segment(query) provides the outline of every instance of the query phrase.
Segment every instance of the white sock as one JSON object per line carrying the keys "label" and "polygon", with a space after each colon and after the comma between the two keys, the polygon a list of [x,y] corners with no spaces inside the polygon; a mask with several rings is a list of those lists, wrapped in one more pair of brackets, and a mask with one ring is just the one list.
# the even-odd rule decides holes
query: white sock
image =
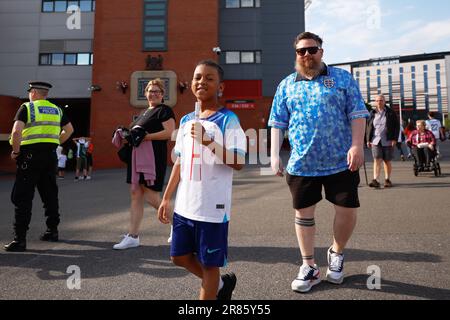
{"label": "white sock", "polygon": [[222,279],[220,276],[219,281],[218,291],[220,291],[222,289],[224,284]]}

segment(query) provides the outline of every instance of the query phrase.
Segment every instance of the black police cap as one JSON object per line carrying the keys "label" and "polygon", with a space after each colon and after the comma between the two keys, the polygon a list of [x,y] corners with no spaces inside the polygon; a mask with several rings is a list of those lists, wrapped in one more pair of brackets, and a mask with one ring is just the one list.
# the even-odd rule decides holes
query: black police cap
{"label": "black police cap", "polygon": [[37,89],[46,90],[48,91],[51,87],[52,89],[52,85],[46,82],[36,81],[32,81],[34,82],[29,82],[29,87],[27,91],[29,92],[32,89]]}

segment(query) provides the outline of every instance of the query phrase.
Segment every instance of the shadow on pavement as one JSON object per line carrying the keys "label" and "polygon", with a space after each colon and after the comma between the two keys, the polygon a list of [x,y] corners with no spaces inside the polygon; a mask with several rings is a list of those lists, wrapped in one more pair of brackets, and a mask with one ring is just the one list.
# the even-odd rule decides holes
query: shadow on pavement
{"label": "shadow on pavement", "polygon": [[[58,243],[79,247],[74,249],[28,250],[24,253],[5,253],[1,255],[0,266],[37,269],[36,274],[41,280],[55,280],[67,278],[66,270],[68,266],[73,265],[79,266],[84,278],[95,278],[112,277],[132,273],[139,273],[160,278],[172,278],[183,277],[188,274],[184,269],[174,266],[170,260],[170,245],[152,246],[146,246],[120,251],[112,250],[113,242],[108,242],[77,240],[62,240]],[[288,263],[299,266],[299,252],[297,248],[274,247],[237,247],[231,246],[229,250],[230,262],[246,261],[270,264],[279,263]],[[385,252],[354,249],[346,249],[346,262],[359,261],[393,261],[438,263],[442,261],[440,256],[421,252]],[[390,290],[394,293],[413,295],[420,297],[435,298],[439,296],[450,298],[450,290],[428,288],[415,285],[384,281],[383,291]],[[346,285],[350,288],[362,289],[367,290],[366,283],[367,275],[362,276],[351,276],[347,278]],[[318,266],[326,266],[326,253],[328,248],[316,248],[317,259]]]}
{"label": "shadow on pavement", "polygon": [[[422,298],[437,300],[443,299],[450,300],[450,290],[438,288],[434,288],[418,285],[400,282],[381,279],[381,287],[380,292],[400,295],[404,300],[404,296],[408,296]],[[351,289],[355,289],[364,291],[368,291],[367,285],[368,275],[364,274],[365,275],[353,275],[346,277],[344,283],[341,285],[336,285],[323,281],[313,289],[316,292],[334,290]]]}

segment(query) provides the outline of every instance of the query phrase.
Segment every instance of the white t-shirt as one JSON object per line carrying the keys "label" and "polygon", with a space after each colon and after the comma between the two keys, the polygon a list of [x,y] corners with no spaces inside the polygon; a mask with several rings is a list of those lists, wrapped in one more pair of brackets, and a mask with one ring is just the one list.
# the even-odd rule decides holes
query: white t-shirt
{"label": "white t-shirt", "polygon": [[[223,163],[209,148],[202,145],[195,144],[191,135],[191,126],[195,120],[193,112],[184,116],[181,120],[177,136],[175,148],[175,154],[181,158],[180,177],[175,204],[175,212],[180,215],[192,220],[215,223],[223,223],[230,220],[231,209],[232,187],[233,169]],[[222,108],[210,117],[200,120],[208,135],[214,138],[214,141],[223,146],[228,150],[234,151],[242,155],[246,154],[246,137],[240,125],[238,117],[226,108]],[[192,157],[193,151],[200,156]],[[194,150],[198,146],[198,151]]]}
{"label": "white t-shirt", "polygon": [[58,167],[61,168],[65,168],[67,159],[67,156],[63,154],[61,154],[58,158]]}
{"label": "white t-shirt", "polygon": [[437,140],[440,138],[440,134],[441,122],[437,119],[428,119],[430,120],[426,120],[426,129],[427,129],[433,132],[434,135],[436,140]]}

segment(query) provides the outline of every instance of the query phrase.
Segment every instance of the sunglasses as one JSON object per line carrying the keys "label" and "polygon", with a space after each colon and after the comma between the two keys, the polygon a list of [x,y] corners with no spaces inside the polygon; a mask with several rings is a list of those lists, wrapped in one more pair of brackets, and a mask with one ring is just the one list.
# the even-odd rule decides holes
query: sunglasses
{"label": "sunglasses", "polygon": [[305,56],[307,51],[310,55],[313,55],[317,53],[320,49],[320,48],[316,46],[314,47],[297,48],[296,51],[297,55],[301,56]]}
{"label": "sunglasses", "polygon": [[155,95],[160,93],[163,91],[157,90],[148,90],[147,92],[150,94],[151,94]]}

